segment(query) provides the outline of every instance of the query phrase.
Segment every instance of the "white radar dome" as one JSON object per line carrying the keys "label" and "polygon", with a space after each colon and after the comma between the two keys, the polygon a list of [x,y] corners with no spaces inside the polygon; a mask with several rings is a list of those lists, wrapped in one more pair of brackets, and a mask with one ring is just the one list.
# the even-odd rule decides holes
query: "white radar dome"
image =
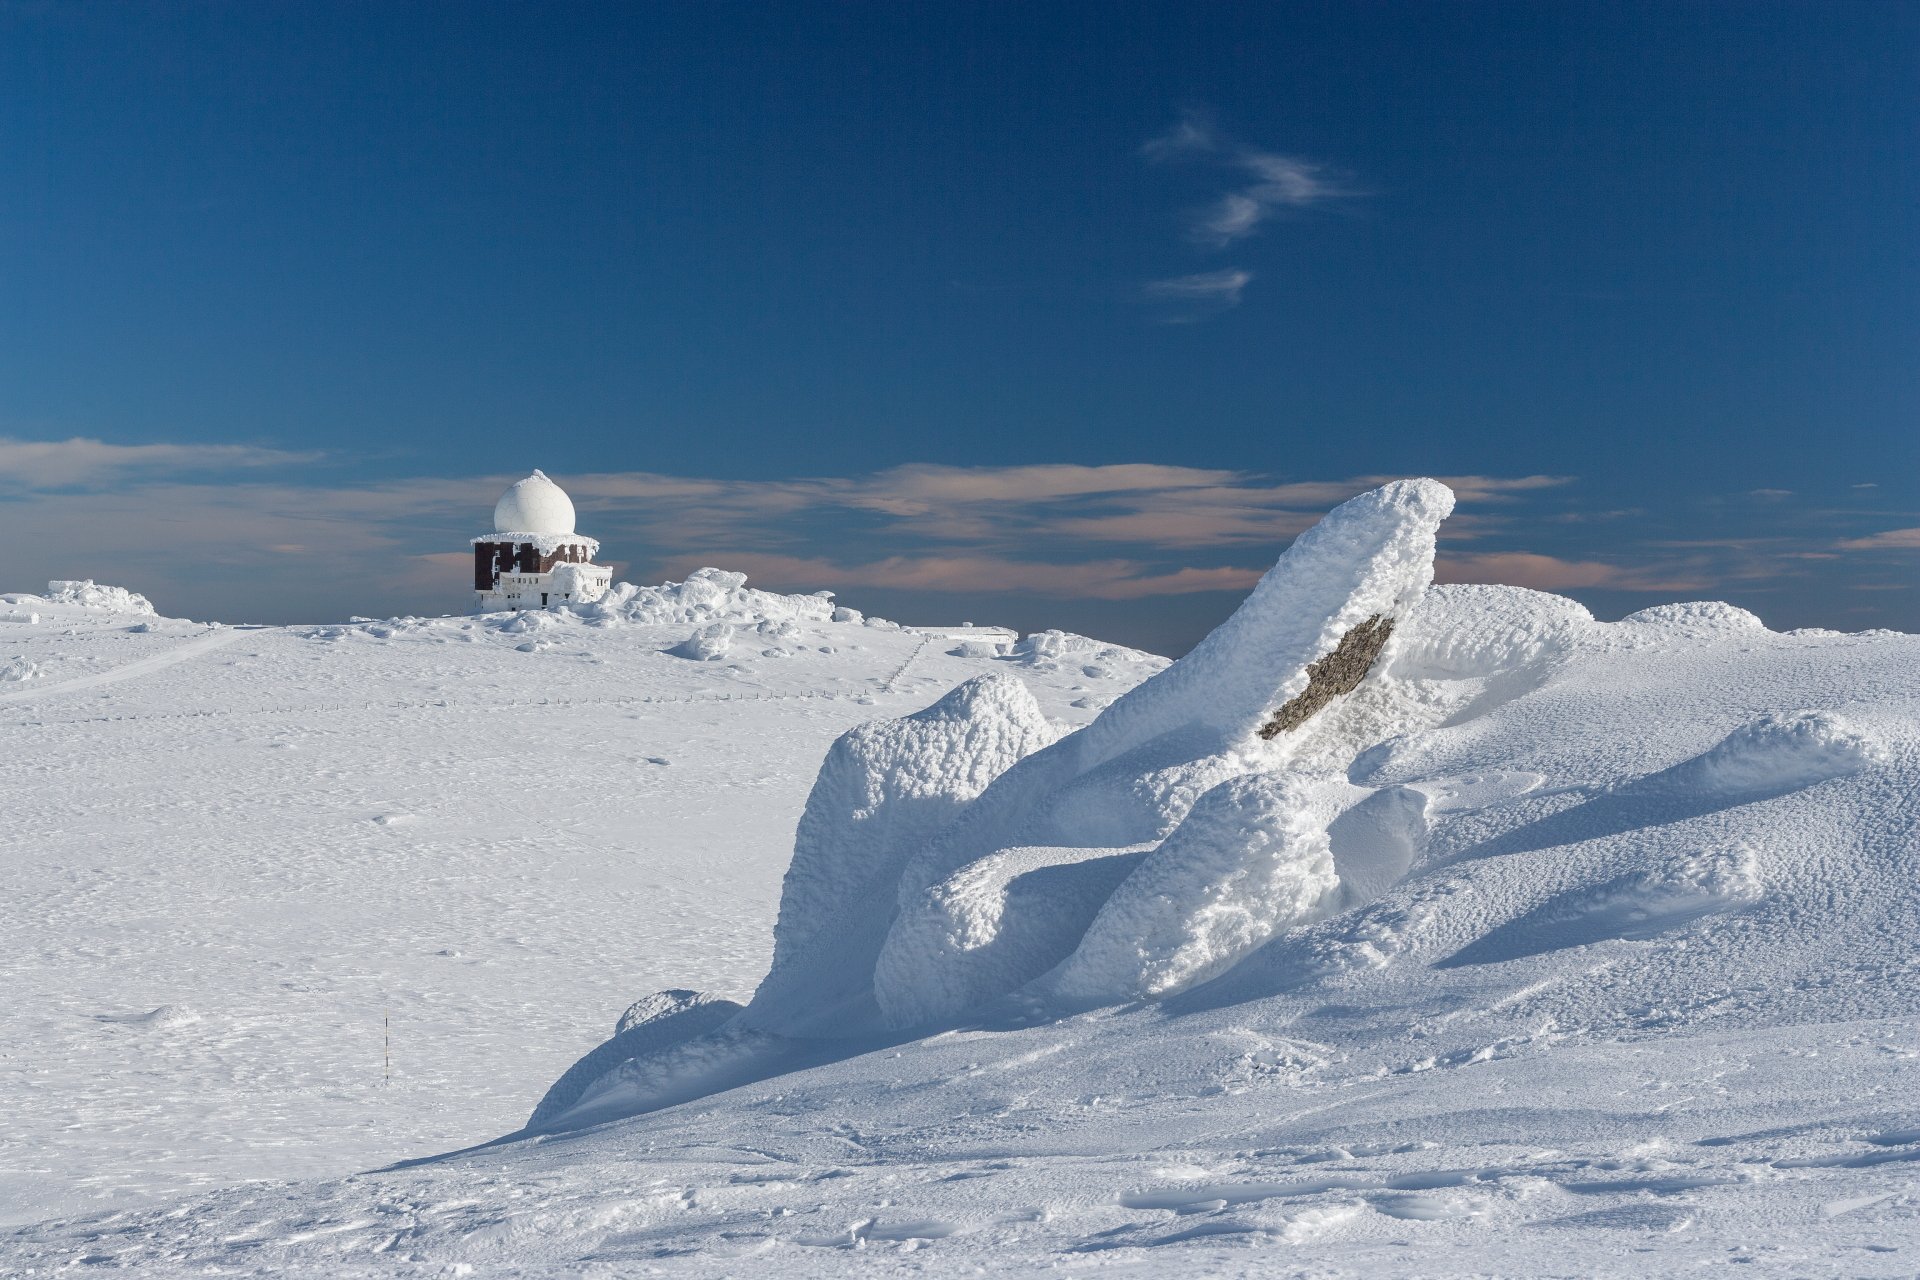
{"label": "white radar dome", "polygon": [[532,474],[508,487],[496,504],[494,515],[495,532],[559,535],[571,535],[575,532],[576,512],[567,494],[538,469]]}

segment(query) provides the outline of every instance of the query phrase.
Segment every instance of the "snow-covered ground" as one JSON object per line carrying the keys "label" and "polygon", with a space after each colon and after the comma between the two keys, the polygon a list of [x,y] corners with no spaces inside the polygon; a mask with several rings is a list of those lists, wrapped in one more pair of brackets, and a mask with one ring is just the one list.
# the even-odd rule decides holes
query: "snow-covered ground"
{"label": "snow-covered ground", "polygon": [[[1165,660],[1056,636],[998,658],[992,640],[831,621],[826,601],[717,590],[615,600],[593,617],[539,614],[279,628],[221,627],[156,617],[117,597],[0,595],[0,1224],[75,1213],[242,1180],[337,1174],[485,1140],[519,1126],[548,1085],[637,993],[690,982],[745,997],[763,972],[795,819],[828,744],[858,722],[916,709],[960,681],[989,670],[1016,670],[1059,720],[1078,724]],[[725,657],[699,662],[664,652],[710,627],[734,631]]]}
{"label": "snow-covered ground", "polygon": [[[0,732],[7,733],[5,1096],[4,1199],[20,1230],[0,1238],[0,1270],[92,1265],[327,1274],[798,1274],[1083,1270],[1123,1274],[1657,1274],[1733,1262],[1797,1274],[1913,1275],[1920,1246],[1920,637],[1769,630],[1727,605],[1673,605],[1602,625],[1571,601],[1510,588],[1429,588],[1433,535],[1452,499],[1432,482],[1403,482],[1353,500],[1296,543],[1233,619],[1175,666],[1055,634],[1004,647],[832,620],[825,602],[750,594],[723,578],[616,596],[581,615],[227,631],[15,596],[0,632]],[[505,1143],[338,1178],[516,1130]],[[393,1077],[383,1082],[381,1018],[392,1011]]]}

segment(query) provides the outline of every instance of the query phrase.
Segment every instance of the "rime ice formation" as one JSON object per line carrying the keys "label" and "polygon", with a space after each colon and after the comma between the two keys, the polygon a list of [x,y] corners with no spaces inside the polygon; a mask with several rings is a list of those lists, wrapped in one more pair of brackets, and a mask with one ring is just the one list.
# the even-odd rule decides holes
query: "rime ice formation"
{"label": "rime ice formation", "polygon": [[684,641],[666,651],[676,656],[698,661],[715,661],[725,657],[731,650],[737,628],[732,623],[714,622],[698,629]]}
{"label": "rime ice formation", "polygon": [[[1166,840],[1172,846],[1150,856],[1116,892],[1122,902],[1106,928],[1147,909],[1134,899],[1163,891],[1188,895],[1168,912],[1200,911],[1210,871],[1201,833],[1177,842],[1170,836],[1200,796],[1242,774],[1283,770],[1298,747],[1296,731],[1368,674],[1376,650],[1354,664],[1350,636],[1385,638],[1431,582],[1435,530],[1452,508],[1452,492],[1433,480],[1399,481],[1350,499],[1297,539],[1233,615],[1182,659],[1116,701],[1094,723],[1012,767],[909,862],[900,883],[900,916],[880,956],[874,982],[883,1015],[896,1027],[938,1023],[1038,978],[1061,957],[1043,949],[1008,947],[981,900],[973,867],[1013,847],[1094,847],[1111,853]],[[1190,949],[1164,936],[1145,944],[1156,953],[1110,986],[1171,991],[1182,972],[1194,980],[1222,968],[1297,915],[1290,878],[1305,871],[1247,867],[1222,899],[1189,921],[1197,932],[1219,931]],[[1084,960],[1074,972],[1081,993],[1100,985]],[[1338,690],[1316,690],[1315,675],[1337,665]],[[1090,876],[1105,865],[1080,858]]]}

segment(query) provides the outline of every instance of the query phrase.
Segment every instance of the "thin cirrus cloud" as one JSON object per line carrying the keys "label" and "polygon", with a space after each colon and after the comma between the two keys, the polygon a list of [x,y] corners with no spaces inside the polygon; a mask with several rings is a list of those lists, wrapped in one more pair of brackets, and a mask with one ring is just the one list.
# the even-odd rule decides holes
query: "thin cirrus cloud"
{"label": "thin cirrus cloud", "polygon": [[[1163,465],[964,467],[912,464],[862,476],[766,481],[698,481],[641,473],[582,476],[565,480],[581,509],[638,528],[649,544],[677,549],[721,545],[750,549],[755,539],[789,539],[809,517],[837,508],[877,522],[876,537],[1027,551],[1064,542],[1188,549],[1254,544],[1276,547],[1315,521],[1329,507],[1392,476],[1276,484],[1254,473]],[[1464,504],[1498,505],[1533,491],[1567,484],[1567,476],[1488,477],[1444,476]],[[1470,520],[1458,536],[1473,536]]]}
{"label": "thin cirrus cloud", "polygon": [[[1107,600],[1125,600],[1250,588],[1262,571],[1231,567],[1198,568],[1189,566],[1161,572],[1141,560],[1118,558],[1061,563],[976,554],[899,555],[848,564],[825,558],[799,557],[744,551],[730,555],[726,563],[757,581],[773,584],[856,583],[863,587],[950,594],[1020,594]],[[670,575],[683,575],[705,563],[695,556],[667,562]]]}
{"label": "thin cirrus cloud", "polygon": [[1842,550],[1897,550],[1920,549],[1920,528],[1902,528],[1882,532],[1859,538],[1843,540],[1837,544]]}

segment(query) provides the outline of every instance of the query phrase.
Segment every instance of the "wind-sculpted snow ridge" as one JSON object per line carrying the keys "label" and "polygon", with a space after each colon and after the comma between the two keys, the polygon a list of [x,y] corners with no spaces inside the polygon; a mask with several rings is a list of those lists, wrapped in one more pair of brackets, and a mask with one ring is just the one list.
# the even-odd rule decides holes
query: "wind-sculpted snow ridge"
{"label": "wind-sculpted snow ridge", "polygon": [[1677,795],[1736,797],[1788,791],[1859,771],[1884,759],[1884,750],[1874,737],[1859,730],[1841,715],[1827,710],[1766,714],[1736,728],[1710,750],[1648,779],[1648,783]]}
{"label": "wind-sculpted snow ridge", "polygon": [[1029,634],[1015,642],[1006,653],[1006,661],[1025,668],[1050,672],[1077,669],[1093,674],[1113,668],[1144,661],[1158,670],[1168,665],[1166,660],[1121,646],[1058,630],[1046,630]]}

